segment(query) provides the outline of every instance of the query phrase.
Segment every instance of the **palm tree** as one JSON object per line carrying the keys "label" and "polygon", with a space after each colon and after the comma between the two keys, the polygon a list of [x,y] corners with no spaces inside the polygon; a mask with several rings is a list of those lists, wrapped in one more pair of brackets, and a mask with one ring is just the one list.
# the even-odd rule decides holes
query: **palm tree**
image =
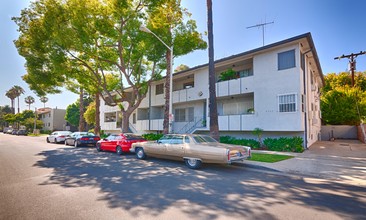
{"label": "palm tree", "polygon": [[46,96],[42,96],[40,99],[41,102],[44,103],[44,109],[45,107],[45,103],[48,102],[48,98]]}
{"label": "palm tree", "polygon": [[12,88],[8,90],[5,95],[10,99],[11,99],[11,109],[13,114],[15,114],[15,110],[14,105],[15,105],[14,101],[16,97],[15,90],[14,92],[13,88]]}
{"label": "palm tree", "polygon": [[11,88],[13,89],[17,99],[18,103],[18,113],[20,113],[20,109],[19,98],[22,93],[23,95],[25,91],[24,90],[22,87],[16,85]]}
{"label": "palm tree", "polygon": [[27,96],[25,99],[25,103],[28,104],[29,108],[30,111],[30,105],[34,103],[35,101],[35,99],[31,96]]}
{"label": "palm tree", "polygon": [[210,136],[219,141],[218,113],[217,112],[216,91],[215,85],[216,81],[215,77],[214,60],[214,55],[213,34],[213,26],[212,5],[212,0],[207,0],[207,13],[208,39],[208,43],[209,69],[209,93],[210,125]]}

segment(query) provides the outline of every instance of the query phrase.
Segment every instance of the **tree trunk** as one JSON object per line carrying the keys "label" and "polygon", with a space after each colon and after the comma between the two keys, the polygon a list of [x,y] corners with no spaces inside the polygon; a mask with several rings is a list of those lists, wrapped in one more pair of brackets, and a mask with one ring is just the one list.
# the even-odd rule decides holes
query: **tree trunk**
{"label": "tree trunk", "polygon": [[79,131],[81,132],[85,130],[85,126],[84,113],[84,95],[83,88],[80,88],[79,103],[79,110],[80,114],[79,119]]}
{"label": "tree trunk", "polygon": [[170,84],[170,77],[172,77],[171,62],[171,54],[169,50],[168,50],[166,54],[167,68],[166,78],[165,83],[165,104],[164,115],[163,128],[163,132],[164,134],[168,134],[169,132],[169,110],[170,96],[169,92],[170,90],[170,86],[173,86],[171,85]]}
{"label": "tree trunk", "polygon": [[208,37],[208,43],[209,69],[209,95],[210,127],[210,136],[218,141],[219,139],[218,115],[217,113],[216,92],[215,84],[216,82],[215,76],[214,59],[214,53],[213,32],[213,26],[212,5],[212,0],[207,0],[207,15]]}
{"label": "tree trunk", "polygon": [[122,133],[129,133],[129,118],[131,114],[130,112],[122,111],[122,123],[121,125]]}
{"label": "tree trunk", "polygon": [[101,133],[100,128],[100,104],[99,93],[97,92],[95,96],[95,124],[94,133],[99,136],[100,136],[100,131]]}
{"label": "tree trunk", "polygon": [[18,107],[18,113],[20,113],[20,109],[19,96],[17,97]]}

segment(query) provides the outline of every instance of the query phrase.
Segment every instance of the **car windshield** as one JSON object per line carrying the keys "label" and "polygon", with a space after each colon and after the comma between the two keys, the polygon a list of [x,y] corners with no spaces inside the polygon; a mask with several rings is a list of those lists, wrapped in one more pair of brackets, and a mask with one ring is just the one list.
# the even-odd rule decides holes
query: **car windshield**
{"label": "car windshield", "polygon": [[209,136],[202,135],[198,136],[193,136],[194,141],[197,143],[217,143],[217,141],[211,137]]}

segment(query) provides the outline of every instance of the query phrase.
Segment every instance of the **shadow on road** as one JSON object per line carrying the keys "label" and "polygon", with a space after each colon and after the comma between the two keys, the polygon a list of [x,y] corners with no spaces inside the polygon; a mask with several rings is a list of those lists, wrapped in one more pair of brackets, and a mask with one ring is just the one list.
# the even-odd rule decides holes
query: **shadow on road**
{"label": "shadow on road", "polygon": [[206,165],[200,170],[192,170],[187,168],[184,163],[150,158],[145,161],[137,160],[134,155],[128,155],[118,156],[114,153],[102,152],[98,153],[93,148],[76,148],[62,147],[56,150],[44,151],[39,154],[45,158],[36,163],[35,167],[50,168],[55,170],[46,182],[41,185],[55,184],[64,187],[92,187],[100,189],[102,196],[98,199],[107,202],[110,208],[120,208],[139,218],[141,212],[148,213],[152,216],[157,216],[165,210],[173,206],[193,218],[204,219],[214,219],[224,216],[242,218],[275,219],[274,215],[270,213],[270,209],[274,207],[284,208],[288,205],[295,205],[319,211],[335,213],[342,218],[354,218],[359,219],[364,218],[365,202],[365,188],[353,186],[351,191],[350,186],[329,182],[309,182],[304,178],[281,176],[265,173],[257,173],[245,167],[214,165]]}

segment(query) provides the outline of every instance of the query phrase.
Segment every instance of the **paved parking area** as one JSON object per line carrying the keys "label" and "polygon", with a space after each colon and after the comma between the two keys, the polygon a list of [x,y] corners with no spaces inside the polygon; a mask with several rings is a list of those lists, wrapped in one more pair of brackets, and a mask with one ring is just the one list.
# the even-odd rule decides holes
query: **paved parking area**
{"label": "paved parking area", "polygon": [[277,171],[292,174],[329,179],[349,184],[361,186],[366,186],[366,145],[356,140],[338,140],[334,141],[319,141],[312,145],[309,149],[302,153],[290,153],[296,157],[275,163],[263,163],[251,161],[246,161],[249,165],[260,166]]}

